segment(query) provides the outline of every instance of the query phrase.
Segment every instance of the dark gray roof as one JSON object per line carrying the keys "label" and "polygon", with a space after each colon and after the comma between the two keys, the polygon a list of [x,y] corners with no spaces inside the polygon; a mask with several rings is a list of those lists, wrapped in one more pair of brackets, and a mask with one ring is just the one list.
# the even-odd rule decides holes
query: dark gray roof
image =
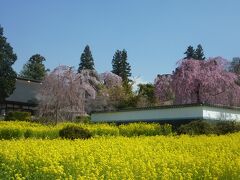
{"label": "dark gray roof", "polygon": [[22,103],[37,104],[37,95],[40,89],[42,83],[39,81],[29,80],[21,78],[17,78],[16,80],[15,89],[12,95],[10,95],[7,99],[6,97],[6,101],[8,101]]}

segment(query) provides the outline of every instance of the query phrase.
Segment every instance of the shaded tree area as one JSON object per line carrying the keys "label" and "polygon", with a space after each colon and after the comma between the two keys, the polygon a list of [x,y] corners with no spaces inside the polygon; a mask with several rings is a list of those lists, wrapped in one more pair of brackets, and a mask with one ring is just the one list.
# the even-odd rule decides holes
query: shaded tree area
{"label": "shaded tree area", "polygon": [[3,34],[3,29],[0,25],[0,102],[3,102],[5,99],[6,98],[11,95],[15,88],[15,84],[17,75],[15,71],[13,70],[12,66],[15,62],[17,59],[17,55],[13,52],[13,48],[11,46],[7,41],[7,39]]}
{"label": "shaded tree area", "polygon": [[94,61],[89,45],[86,45],[82,54],[81,54],[79,67],[78,70],[79,74],[82,70],[86,69],[84,70],[88,69],[86,70],[92,70],[96,69],[94,67]]}
{"label": "shaded tree area", "polygon": [[153,84],[149,83],[145,84],[140,84],[138,85],[137,98],[137,105],[135,106],[140,107],[147,107],[156,105],[157,101],[156,97],[155,99],[155,95],[154,91],[155,89]]}
{"label": "shaded tree area", "polygon": [[20,73],[20,77],[26,78],[28,79],[39,80],[43,80],[46,74],[49,70],[44,67],[46,66],[42,63],[47,60],[42,56],[40,54],[36,54],[32,56],[31,56],[27,63],[23,66],[23,70]]}
{"label": "shaded tree area", "polygon": [[101,88],[97,94],[96,98],[94,99],[89,99],[87,106],[88,107],[87,112],[89,113],[95,111],[111,111],[118,110],[122,103],[126,99],[126,95],[124,90],[122,86],[121,85],[119,86],[117,85],[110,88],[103,86]]}

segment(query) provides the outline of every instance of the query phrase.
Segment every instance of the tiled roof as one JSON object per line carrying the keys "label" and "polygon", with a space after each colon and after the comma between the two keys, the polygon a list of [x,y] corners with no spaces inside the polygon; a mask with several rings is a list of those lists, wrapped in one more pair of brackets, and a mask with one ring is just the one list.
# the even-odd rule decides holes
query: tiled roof
{"label": "tiled roof", "polygon": [[21,78],[17,78],[16,80],[15,89],[13,93],[7,99],[6,97],[6,101],[8,101],[22,103],[37,104],[37,95],[39,91],[41,86],[41,82],[39,81],[25,79]]}

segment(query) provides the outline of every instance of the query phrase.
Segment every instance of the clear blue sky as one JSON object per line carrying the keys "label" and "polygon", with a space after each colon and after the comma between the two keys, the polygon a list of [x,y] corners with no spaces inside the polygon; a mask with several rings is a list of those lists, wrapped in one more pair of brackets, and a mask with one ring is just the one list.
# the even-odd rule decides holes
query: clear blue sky
{"label": "clear blue sky", "polygon": [[221,56],[228,59],[240,55],[240,0],[198,0],[200,1],[188,0],[89,0],[85,1],[81,0],[42,0],[38,1],[28,0],[21,1],[15,0],[0,0],[1,9],[0,12],[0,23],[4,28],[4,34],[8,39],[18,57],[14,67],[17,72],[21,70],[24,63],[34,54],[39,53],[46,58],[46,67],[52,69],[61,64],[73,66],[77,68],[80,61],[80,56],[86,44],[89,44],[95,61],[95,67],[98,72],[111,71],[111,62],[115,50],[124,48],[127,50],[133,76],[140,76],[142,80],[152,82],[157,74],[170,73],[176,66],[176,62],[183,57],[183,53],[189,44],[195,46],[201,42],[204,49],[206,57]]}

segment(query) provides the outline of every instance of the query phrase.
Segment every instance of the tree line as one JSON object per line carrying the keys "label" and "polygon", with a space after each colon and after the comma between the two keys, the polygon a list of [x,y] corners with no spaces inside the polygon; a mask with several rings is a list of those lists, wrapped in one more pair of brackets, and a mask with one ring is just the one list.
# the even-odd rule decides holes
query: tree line
{"label": "tree line", "polygon": [[[47,72],[51,70],[45,68],[44,61],[47,61],[46,60],[43,56],[39,54],[34,54],[36,55],[31,56],[27,63],[23,66],[23,70],[20,72],[19,77],[22,77],[27,79],[38,80],[43,80],[47,73]],[[114,55],[112,61],[112,68],[113,68],[112,72],[122,78],[124,82],[130,82],[129,76],[130,78],[131,76],[131,67],[129,63],[128,62],[127,52],[124,48],[121,52],[121,50],[117,50]],[[78,69],[78,73],[79,73],[83,70],[95,70],[95,66],[94,61],[91,50],[89,45],[86,45],[82,54],[81,53],[80,61]]]}
{"label": "tree line", "polygon": [[[240,106],[240,58],[236,57],[230,63],[226,60],[220,57],[206,59],[202,46],[199,44],[196,49],[192,46],[188,46],[181,61],[178,62],[178,67],[174,70],[172,74],[164,75],[159,75],[155,78],[154,83],[138,84],[138,89],[135,93],[132,88],[133,81],[130,79],[131,75],[131,67],[128,61],[127,51],[125,49],[116,51],[112,60],[112,72],[98,73],[95,69],[94,59],[89,45],[86,45],[80,57],[80,62],[76,71],[73,67],[64,66],[60,66],[51,71],[45,67],[44,63],[46,60],[42,55],[38,54],[32,55],[18,75],[24,78],[38,80],[43,82],[42,88],[40,92],[42,98],[39,103],[39,115],[46,117],[53,117],[57,120],[62,119],[72,119],[73,116],[78,114],[83,115],[97,110],[115,110],[120,108],[139,107],[154,106],[170,104],[178,104],[201,103],[219,104],[231,106]],[[17,75],[12,66],[17,59],[17,57],[7,39],[3,34],[3,27],[0,28],[0,103],[13,92]]]}

